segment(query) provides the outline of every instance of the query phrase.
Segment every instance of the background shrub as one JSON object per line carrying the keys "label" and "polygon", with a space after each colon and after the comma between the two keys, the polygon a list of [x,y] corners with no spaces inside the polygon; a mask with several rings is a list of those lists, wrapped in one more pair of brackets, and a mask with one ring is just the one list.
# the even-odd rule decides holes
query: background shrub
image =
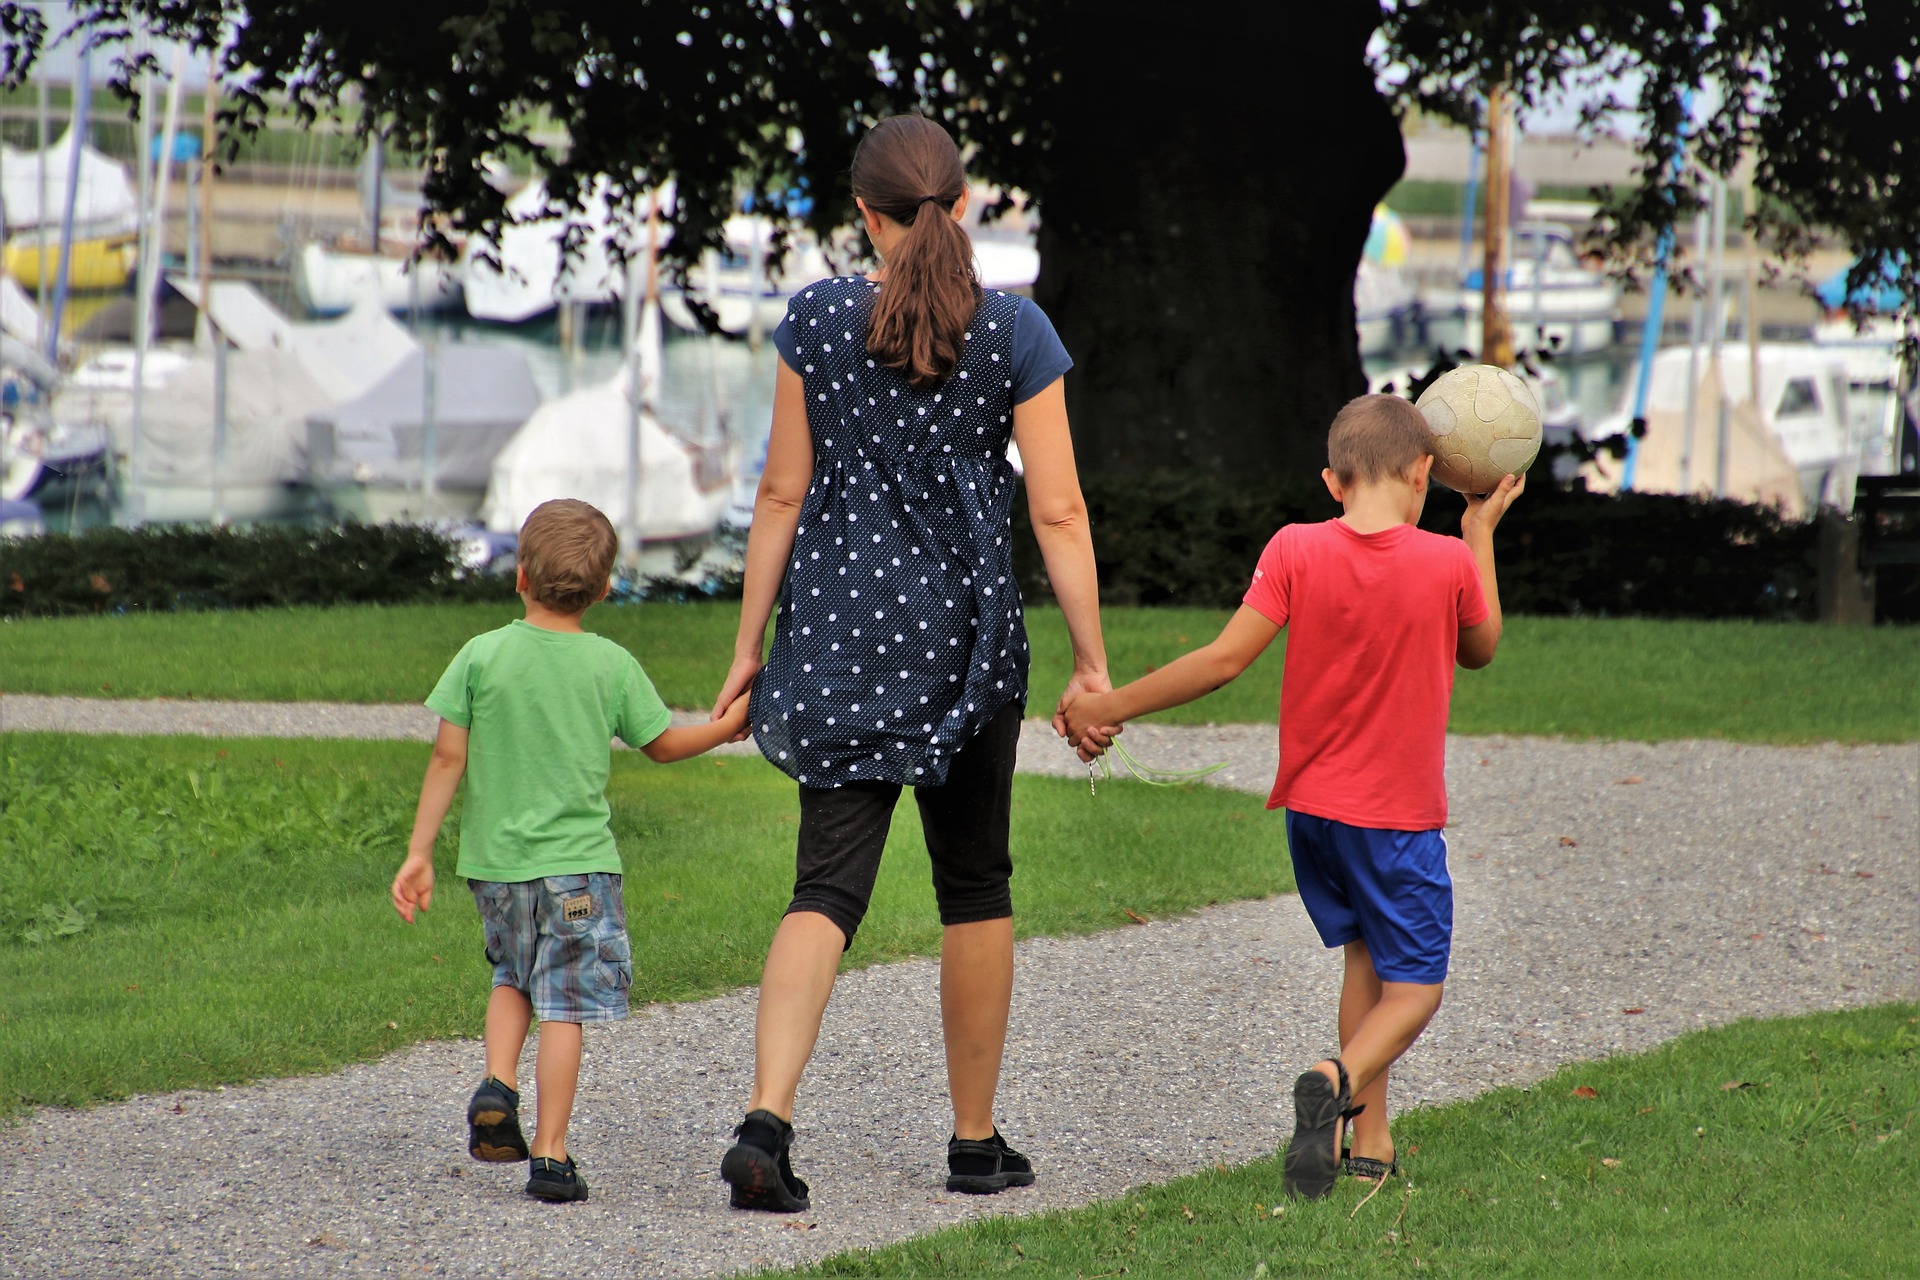
{"label": "background shrub", "polygon": [[154,525],[136,529],[100,528],[77,534],[0,540],[0,616],[248,608],[495,598],[510,593],[511,584],[496,577],[469,576],[462,567],[458,542],[421,526],[348,524],[326,528],[268,525],[242,529]]}
{"label": "background shrub", "polygon": [[[1555,486],[1544,453],[1525,495],[1502,522],[1497,541],[1502,608],[1515,614],[1810,620],[1815,616],[1818,528],[1813,521],[1787,521],[1771,509],[1734,501],[1639,493],[1601,494]],[[1083,478],[1097,554],[1103,603],[1234,607],[1244,593],[1261,551],[1281,524],[1328,519],[1339,512],[1325,494],[1252,492],[1185,475],[1096,476]],[[1882,568],[1877,579],[1881,619],[1920,622],[1920,571]],[[1028,599],[1052,598],[1023,504],[1015,503],[1016,567]],[[1457,536],[1463,501],[1443,488],[1434,490],[1420,524],[1430,530]]]}

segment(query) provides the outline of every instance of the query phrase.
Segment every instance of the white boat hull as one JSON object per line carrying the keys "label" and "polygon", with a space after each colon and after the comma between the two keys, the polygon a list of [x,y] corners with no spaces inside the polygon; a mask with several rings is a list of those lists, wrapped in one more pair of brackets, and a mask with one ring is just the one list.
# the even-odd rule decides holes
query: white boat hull
{"label": "white boat hull", "polygon": [[426,257],[410,263],[403,258],[335,250],[319,244],[307,244],[300,252],[295,263],[294,284],[297,295],[310,312],[325,316],[342,314],[372,296],[389,312],[437,311],[458,305],[462,290],[455,265]]}
{"label": "white boat hull", "polygon": [[[122,513],[139,522],[164,523],[212,523],[216,512],[216,498],[212,486],[144,483],[123,498]],[[218,513],[228,523],[292,520],[305,516],[311,508],[310,491],[303,486],[284,484],[240,485],[223,489],[218,497]]]}
{"label": "white boat hull", "polygon": [[346,483],[317,486],[318,495],[336,517],[366,524],[466,523],[476,522],[485,496],[485,489],[466,487],[438,488],[430,504],[419,487],[371,483]]}
{"label": "white boat hull", "polygon": [[[1603,313],[1542,313],[1537,318],[1533,312],[1512,306],[1510,298],[1509,315],[1511,339],[1516,349],[1547,349],[1562,357],[1570,358],[1606,352],[1616,344],[1616,325],[1611,306]],[[1474,297],[1462,309],[1462,332],[1459,345],[1475,355],[1479,355],[1483,328],[1481,299]]]}

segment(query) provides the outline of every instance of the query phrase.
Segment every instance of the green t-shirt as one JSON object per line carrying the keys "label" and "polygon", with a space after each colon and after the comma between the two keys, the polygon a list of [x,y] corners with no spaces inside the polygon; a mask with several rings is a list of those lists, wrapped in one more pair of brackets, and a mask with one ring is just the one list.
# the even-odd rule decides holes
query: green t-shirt
{"label": "green t-shirt", "polygon": [[551,631],[520,621],[473,638],[463,647],[426,701],[427,708],[470,733],[457,874],[465,878],[517,883],[552,875],[621,872],[606,797],[611,739],[617,736],[633,747],[645,746],[668,727],[672,716],[635,658],[619,644],[595,634]]}

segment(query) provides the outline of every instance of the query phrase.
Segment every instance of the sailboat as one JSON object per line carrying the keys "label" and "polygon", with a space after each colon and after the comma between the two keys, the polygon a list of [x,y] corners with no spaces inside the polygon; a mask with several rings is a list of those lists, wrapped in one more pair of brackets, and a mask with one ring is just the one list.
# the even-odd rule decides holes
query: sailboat
{"label": "sailboat", "polygon": [[[1728,344],[1715,353],[1677,345],[1654,356],[1644,414],[1647,432],[1638,442],[1632,475],[1611,459],[1597,460],[1591,477],[1595,488],[1688,494],[1709,493],[1773,506],[1789,517],[1800,517],[1823,505],[1850,510],[1859,469],[1859,437],[1848,409],[1849,370],[1844,353],[1803,343]],[[1631,404],[1624,400],[1619,410],[1593,427],[1592,440],[1625,434],[1630,424]],[[1631,397],[1638,372],[1624,383]]]}
{"label": "sailboat", "polygon": [[310,313],[324,317],[343,314],[370,297],[391,312],[436,311],[459,305],[461,290],[458,263],[436,255],[412,253],[421,206],[418,196],[402,192],[387,179],[378,148],[372,148],[361,165],[360,180],[363,207],[377,230],[372,242],[364,235],[345,235],[303,244],[294,258],[293,275],[294,292]]}
{"label": "sailboat", "polygon": [[366,522],[475,520],[501,450],[541,404],[541,395],[524,354],[494,345],[455,343],[410,352],[381,379],[356,396],[307,416],[307,446],[310,482],[334,515]]}
{"label": "sailboat", "polygon": [[[129,459],[125,477],[143,521],[202,521],[214,515],[233,520],[279,519],[304,514],[308,506],[307,417],[364,392],[416,348],[413,340],[381,308],[365,307],[333,322],[294,323],[244,281],[214,281],[203,298],[197,282],[169,277],[167,287],[207,312],[211,345],[153,349],[141,354],[130,348],[110,348],[78,367],[53,400],[52,418],[65,429],[91,428],[109,431],[117,452]],[[143,392],[139,423],[134,422],[133,393],[136,365]]]}
{"label": "sailboat", "polygon": [[[1619,286],[1604,273],[1581,265],[1570,225],[1548,222],[1521,222],[1514,227],[1510,263],[1504,279],[1506,308],[1517,348],[1545,348],[1565,358],[1604,352],[1614,346],[1619,315]],[[1465,324],[1462,344],[1477,355],[1482,334],[1482,271],[1476,267],[1463,276],[1461,299]]]}
{"label": "sailboat", "polygon": [[[532,180],[506,202],[509,224],[503,228],[497,250],[476,236],[462,250],[460,270],[466,310],[475,319],[506,324],[520,324],[549,315],[564,303],[595,305],[610,303],[619,297],[623,281],[607,245],[610,236],[636,258],[641,250],[639,226],[611,208],[608,182],[601,177],[571,219],[585,229],[578,253],[562,259],[562,244],[569,219],[543,216],[548,197],[543,180]],[[657,198],[671,201],[671,185],[663,185]]]}
{"label": "sailboat", "polygon": [[76,292],[115,289],[125,286],[137,257],[138,204],[126,168],[86,143],[77,130],[71,128],[44,150],[24,151],[0,145],[0,205],[8,238],[1,258],[7,275],[29,290],[55,280],[61,265],[60,229],[70,192],[73,200],[72,238],[66,251],[68,287]]}
{"label": "sailboat", "polygon": [[623,533],[670,555],[651,561],[663,573],[674,570],[678,548],[712,534],[731,498],[735,459],[733,447],[725,438],[701,440],[670,433],[654,413],[662,362],[662,327],[656,291],[648,289],[649,298],[639,307],[631,358],[614,377],[547,402],[530,416],[495,459],[481,518],[497,545],[506,546],[534,507],[553,498],[583,498],[608,514]]}

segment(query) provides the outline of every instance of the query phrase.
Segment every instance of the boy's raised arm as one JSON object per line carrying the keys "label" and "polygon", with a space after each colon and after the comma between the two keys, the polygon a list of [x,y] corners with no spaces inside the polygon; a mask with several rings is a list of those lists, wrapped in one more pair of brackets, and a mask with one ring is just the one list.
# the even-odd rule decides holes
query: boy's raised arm
{"label": "boy's raised arm", "polygon": [[1482,497],[1468,496],[1462,519],[1462,536],[1476,563],[1489,616],[1480,623],[1460,630],[1455,658],[1460,666],[1469,669],[1485,668],[1492,661],[1503,632],[1503,617],[1498,589],[1493,541],[1494,531],[1511,505],[1524,491],[1524,477],[1504,476],[1493,493]]}
{"label": "boy's raised arm", "polygon": [[1237,610],[1215,640],[1108,694],[1077,694],[1064,709],[1068,740],[1078,748],[1089,729],[1121,724],[1145,714],[1195,700],[1237,678],[1264,651],[1281,629],[1278,625],[1253,608],[1243,605]]}

